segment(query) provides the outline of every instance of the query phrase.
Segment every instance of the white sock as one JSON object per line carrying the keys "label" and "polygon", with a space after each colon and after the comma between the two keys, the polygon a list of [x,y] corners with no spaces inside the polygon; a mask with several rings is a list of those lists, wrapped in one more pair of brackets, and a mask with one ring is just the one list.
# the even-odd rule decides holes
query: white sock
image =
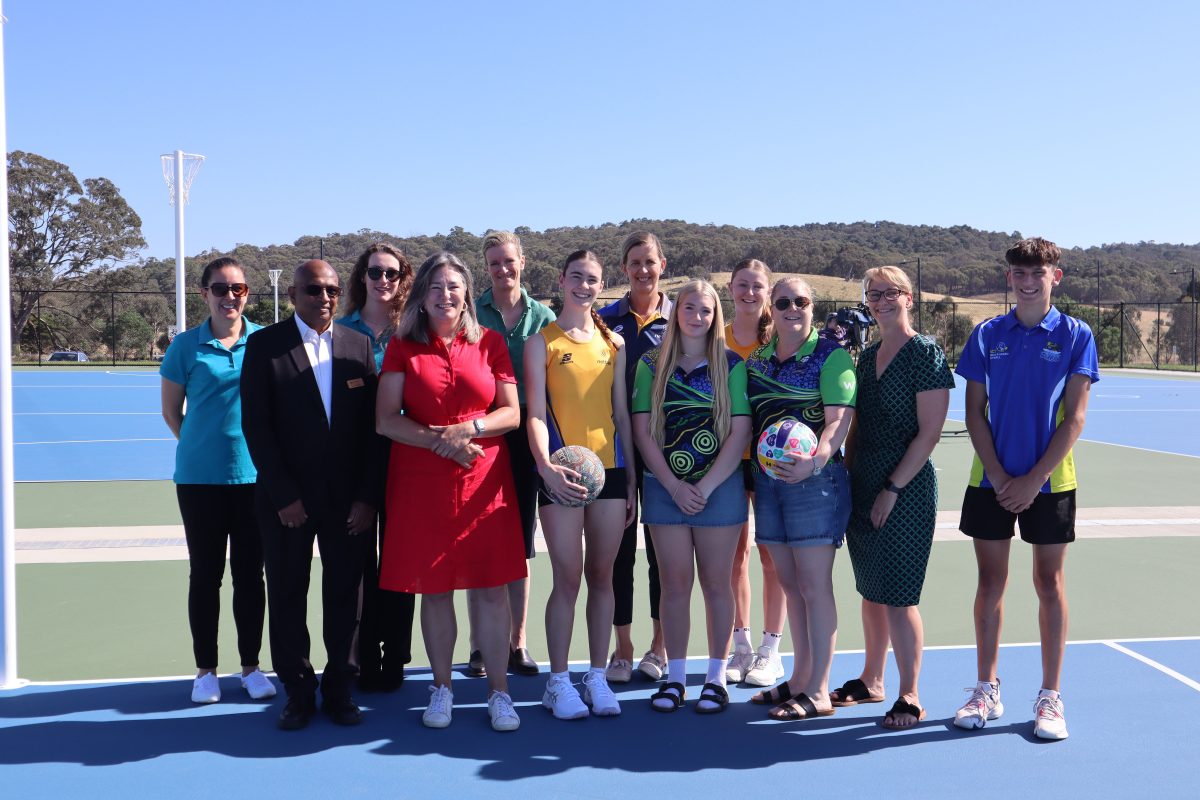
{"label": "white sock", "polygon": [[782,633],[771,633],[764,630],[759,650],[772,657],[778,656],[779,648],[782,636]]}
{"label": "white sock", "polygon": [[570,682],[570,675],[569,671],[563,671],[565,672],[553,673],[550,674],[550,680],[553,680],[557,678],[562,678]]}
{"label": "white sock", "polygon": [[588,677],[597,676],[601,679],[605,679],[605,667],[590,667],[588,671]]}
{"label": "white sock", "polygon": [[746,650],[750,649],[750,628],[733,628],[733,643],[736,649],[740,647]]}
{"label": "white sock", "polygon": [[725,663],[724,659],[716,658],[718,659],[709,658],[706,679],[705,683],[713,683],[724,686],[726,685],[725,667]]}
{"label": "white sock", "polygon": [[682,658],[678,659],[668,659],[668,682],[676,682],[686,686],[687,680],[686,663],[686,659]]}

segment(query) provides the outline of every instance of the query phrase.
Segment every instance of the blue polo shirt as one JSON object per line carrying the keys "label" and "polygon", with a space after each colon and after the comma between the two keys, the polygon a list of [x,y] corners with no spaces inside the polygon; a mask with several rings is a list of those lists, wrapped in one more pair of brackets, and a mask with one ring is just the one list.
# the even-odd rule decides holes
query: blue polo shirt
{"label": "blue polo shirt", "polygon": [[634,389],[637,365],[643,355],[662,344],[674,304],[664,292],[660,292],[661,300],[659,306],[645,318],[640,318],[629,306],[629,294],[599,311],[601,318],[608,327],[623,338],[625,346],[625,360],[626,368],[625,381],[627,400],[631,402]]}
{"label": "blue polo shirt", "polygon": [[377,375],[381,372],[385,352],[391,336],[391,331],[377,339],[372,329],[362,319],[360,310],[355,310],[349,314],[337,319],[336,323],[366,335],[371,343],[376,367]]}
{"label": "blue polo shirt", "polygon": [[[1098,357],[1092,332],[1085,322],[1061,313],[1052,306],[1039,325],[1026,329],[1017,318],[1016,311],[980,323],[972,333],[960,357],[955,373],[968,380],[984,384],[988,396],[987,415],[997,455],[1007,474],[1018,477],[1027,474],[1045,452],[1054,433],[1065,417],[1063,398],[1067,381],[1075,374],[1086,375],[1093,382],[1099,380]],[[1068,491],[1078,487],[1072,451],[1068,453],[1040,490],[1044,493]],[[974,456],[969,485],[991,487],[978,455]]]}
{"label": "blue polo shirt", "polygon": [[213,335],[209,320],[176,336],[168,348],[160,368],[160,376],[185,388],[186,411],[177,446],[174,480],[177,484],[243,484],[256,482],[256,473],[242,433],[241,416],[240,377],[247,336],[263,327],[243,318],[243,333],[230,349],[226,349]]}

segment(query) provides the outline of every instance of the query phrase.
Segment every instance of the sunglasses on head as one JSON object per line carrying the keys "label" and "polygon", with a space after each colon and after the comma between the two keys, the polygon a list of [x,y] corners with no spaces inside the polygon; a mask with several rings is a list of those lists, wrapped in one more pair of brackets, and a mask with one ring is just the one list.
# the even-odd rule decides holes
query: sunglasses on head
{"label": "sunglasses on head", "polygon": [[247,296],[249,292],[249,286],[245,283],[233,283],[215,282],[206,287],[213,295],[219,298],[222,298],[231,293],[234,297],[239,298]]}
{"label": "sunglasses on head", "polygon": [[368,267],[365,272],[369,278],[376,281],[385,278],[390,282],[395,282],[400,278],[401,272],[397,269],[392,268]]}
{"label": "sunglasses on head", "polygon": [[782,312],[789,310],[793,305],[798,310],[803,310],[809,307],[812,302],[810,298],[801,296],[794,298],[781,297],[775,300],[773,304],[775,309]]}
{"label": "sunglasses on head", "polygon": [[336,299],[341,295],[342,291],[341,287],[337,286],[310,285],[304,287],[304,293],[311,297],[320,297],[323,293],[332,299]]}

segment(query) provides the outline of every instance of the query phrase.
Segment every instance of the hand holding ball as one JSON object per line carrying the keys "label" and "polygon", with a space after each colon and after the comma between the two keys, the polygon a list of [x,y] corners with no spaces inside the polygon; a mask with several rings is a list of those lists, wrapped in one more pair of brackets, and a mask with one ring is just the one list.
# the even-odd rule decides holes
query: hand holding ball
{"label": "hand holding ball", "polygon": [[794,418],[785,418],[768,426],[760,437],[757,447],[757,457],[760,465],[766,474],[773,479],[779,479],[779,475],[773,470],[778,463],[794,463],[790,456],[797,454],[812,456],[816,451],[819,443],[816,434],[805,424]]}
{"label": "hand holding ball", "polygon": [[594,501],[603,489],[605,484],[605,470],[602,462],[596,453],[582,446],[568,445],[557,450],[551,454],[549,460],[551,464],[573,470],[579,477],[571,482],[581,485],[588,491],[585,499],[565,498],[553,496],[556,503],[569,507],[583,507]]}

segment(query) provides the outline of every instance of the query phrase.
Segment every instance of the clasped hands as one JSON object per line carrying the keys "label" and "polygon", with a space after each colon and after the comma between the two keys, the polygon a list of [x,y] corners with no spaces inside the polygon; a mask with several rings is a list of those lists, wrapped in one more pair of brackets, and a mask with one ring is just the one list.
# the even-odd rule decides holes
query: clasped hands
{"label": "clasped hands", "polygon": [[436,438],[431,449],[438,456],[452,460],[464,468],[469,469],[477,458],[483,455],[483,448],[472,441],[475,435],[474,423],[468,421],[446,426],[432,425],[428,428],[435,433]]}

